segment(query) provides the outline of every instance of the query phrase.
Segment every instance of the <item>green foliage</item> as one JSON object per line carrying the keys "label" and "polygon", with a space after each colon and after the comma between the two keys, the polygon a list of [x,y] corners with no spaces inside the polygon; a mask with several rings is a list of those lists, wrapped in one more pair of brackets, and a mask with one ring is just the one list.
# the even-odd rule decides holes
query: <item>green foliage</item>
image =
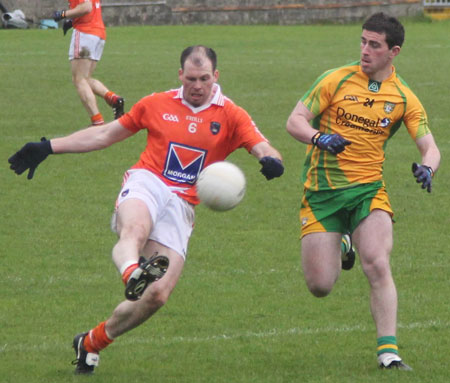
{"label": "green foliage", "polygon": [[[343,273],[332,294],[326,299],[313,298],[304,285],[299,256],[298,213],[302,188],[299,179],[305,148],[286,133],[284,123],[298,100],[322,71],[358,59],[360,25],[219,27],[191,26],[110,28],[104,54],[95,76],[126,99],[127,109],[144,95],[178,86],[179,53],[188,45],[202,43],[217,49],[223,91],[237,103],[247,109],[266,136],[285,155],[286,173],[281,179],[268,182],[259,173],[259,164],[242,150],[230,158],[245,171],[249,188],[241,205],[228,213],[214,213],[200,205],[185,270],[168,304],[147,323],[120,338],[101,354],[102,359],[92,382],[296,382],[447,382],[449,341],[448,276],[449,179],[444,175],[449,164],[448,72],[443,64],[450,62],[449,23],[406,22],[406,44],[396,63],[397,70],[421,99],[429,114],[430,124],[443,156],[442,168],[436,176],[432,195],[425,193],[414,182],[410,169],[412,161],[420,161],[417,149],[403,128],[388,144],[385,175],[396,217],[392,266],[399,293],[399,346],[404,360],[415,368],[412,373],[377,370],[375,356],[376,336],[368,304],[368,284],[358,263],[351,272]],[[123,296],[123,286],[109,256],[116,237],[109,231],[109,220],[123,172],[136,161],[146,142],[143,133],[101,152],[78,155],[51,156],[37,170],[32,182],[9,171],[6,159],[28,141],[66,135],[90,123],[72,84],[67,53],[69,38],[59,30],[1,30],[0,35],[1,110],[0,171],[2,190],[0,310],[0,380],[5,383],[76,382],[70,361],[75,357],[70,344],[75,333],[86,331],[107,318]],[[105,118],[113,118],[110,108],[98,100]]]}

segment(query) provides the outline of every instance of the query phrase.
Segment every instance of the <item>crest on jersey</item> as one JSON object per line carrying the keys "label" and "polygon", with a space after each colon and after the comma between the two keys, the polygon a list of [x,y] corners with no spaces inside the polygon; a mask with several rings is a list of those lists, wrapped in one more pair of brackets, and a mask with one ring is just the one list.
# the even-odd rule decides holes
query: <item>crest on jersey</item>
{"label": "crest on jersey", "polygon": [[221,126],[219,122],[211,122],[210,127],[210,131],[211,131],[213,135],[217,135],[219,133],[220,129]]}
{"label": "crest on jersey", "polygon": [[391,113],[394,109],[396,105],[396,104],[389,102],[386,101],[384,104],[384,110],[387,114]]}
{"label": "crest on jersey", "polygon": [[181,144],[170,142],[169,148],[163,173],[163,176],[172,181],[183,183],[194,184],[203,166],[207,151],[205,150]]}
{"label": "crest on jersey", "polygon": [[376,81],[372,80],[369,80],[368,86],[368,90],[375,93],[378,93],[381,87],[381,82]]}

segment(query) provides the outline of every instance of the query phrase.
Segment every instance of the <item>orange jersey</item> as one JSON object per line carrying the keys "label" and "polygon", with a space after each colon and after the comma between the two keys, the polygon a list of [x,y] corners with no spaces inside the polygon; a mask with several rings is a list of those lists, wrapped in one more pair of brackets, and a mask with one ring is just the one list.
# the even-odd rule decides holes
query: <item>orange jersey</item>
{"label": "orange jersey", "polygon": [[359,61],[339,68],[328,71],[318,78],[311,88],[301,100],[306,107],[316,115],[311,125],[323,133],[338,134],[352,142],[343,152],[335,156],[312,145],[308,145],[303,176],[304,187],[313,191],[345,188],[381,180],[385,153],[384,149],[388,141],[397,131],[403,123],[412,139],[416,140],[430,133],[426,112],[418,99],[396,72],[394,67],[390,77],[380,83],[369,79],[360,69]]}
{"label": "orange jersey", "polygon": [[267,141],[259,131],[246,111],[235,104],[221,93],[220,87],[216,84],[216,92],[211,103],[205,106],[196,108],[188,105],[182,98],[183,88],[160,93],[155,93],[142,99],[132,107],[130,111],[120,118],[119,122],[127,129],[135,133],[142,129],[147,130],[147,144],[138,161],[132,168],[144,168],[155,174],[176,193],[182,198],[193,204],[199,204],[194,185],[201,170],[205,167],[214,162],[225,160],[227,156],[235,150],[242,147],[250,151],[258,143]]}
{"label": "orange jersey", "polygon": [[73,28],[81,32],[97,36],[106,41],[106,32],[102,17],[100,0],[68,0],[70,9],[74,9],[78,5],[84,2],[88,1],[92,1],[92,11],[88,14],[78,18],[73,19]]}

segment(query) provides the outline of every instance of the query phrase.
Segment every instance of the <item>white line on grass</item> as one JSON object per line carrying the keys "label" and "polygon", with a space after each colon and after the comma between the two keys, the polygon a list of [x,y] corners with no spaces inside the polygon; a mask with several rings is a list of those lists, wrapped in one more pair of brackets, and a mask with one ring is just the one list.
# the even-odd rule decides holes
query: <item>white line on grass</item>
{"label": "white line on grass", "polygon": [[[331,326],[319,328],[302,328],[296,327],[284,330],[276,328],[264,331],[256,332],[249,330],[232,334],[222,334],[200,337],[185,337],[181,336],[169,337],[153,337],[136,339],[136,337],[121,340],[120,343],[124,345],[146,344],[163,346],[166,345],[183,343],[187,344],[192,343],[206,343],[222,341],[231,341],[235,339],[244,338],[248,339],[255,338],[267,338],[284,336],[322,334],[333,333],[349,333],[373,331],[372,326],[368,327],[361,325],[345,326],[337,327]],[[47,336],[46,341],[32,344],[21,343],[13,344],[0,344],[0,355],[4,352],[37,350],[42,351],[58,349],[67,349],[68,342],[58,343],[56,344],[49,341]],[[402,329],[426,329],[434,327],[438,329],[442,329],[450,327],[450,322],[438,320],[431,320],[424,322],[415,322],[407,324],[399,324],[398,327]]]}
{"label": "white line on grass", "polygon": [[[275,328],[265,331],[255,332],[250,330],[238,333],[230,334],[223,334],[201,337],[185,337],[181,336],[171,337],[161,337],[142,339],[137,340],[133,338],[125,341],[124,344],[134,344],[139,343],[144,344],[148,343],[153,344],[165,345],[175,343],[206,343],[210,342],[232,340],[240,338],[266,338],[283,336],[321,334],[332,333],[347,333],[373,331],[372,325],[370,328],[362,325],[356,325],[354,326],[346,326],[336,327],[332,326],[320,328],[301,328],[297,327],[284,330]],[[438,320],[431,320],[426,322],[417,322],[406,324],[398,324],[398,328],[405,329],[425,329],[434,327],[441,329],[450,327],[450,322],[445,322]]]}

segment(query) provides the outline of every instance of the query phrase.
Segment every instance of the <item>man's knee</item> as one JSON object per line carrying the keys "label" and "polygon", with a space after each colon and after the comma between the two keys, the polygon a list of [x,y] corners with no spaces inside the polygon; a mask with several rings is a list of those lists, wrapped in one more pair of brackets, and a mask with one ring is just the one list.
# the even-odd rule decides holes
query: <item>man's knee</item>
{"label": "man's knee", "polygon": [[121,241],[122,240],[132,240],[138,242],[144,246],[148,239],[149,234],[147,225],[144,223],[135,222],[131,223],[121,224],[117,233]]}
{"label": "man's knee", "polygon": [[370,258],[370,261],[362,261],[362,268],[370,283],[376,283],[377,281],[381,281],[385,279],[391,277],[391,272],[390,268],[389,259],[387,256],[381,257],[382,256],[376,257],[375,256]]}
{"label": "man's knee", "polygon": [[83,76],[79,74],[72,74],[72,82],[76,88],[81,88],[85,86],[89,86],[88,80]]}
{"label": "man's knee", "polygon": [[155,283],[148,287],[148,291],[145,292],[140,299],[142,302],[152,309],[158,309],[164,306],[167,302],[169,298],[171,290],[166,286],[168,285]]}
{"label": "man's knee", "polygon": [[332,290],[334,283],[334,282],[327,281],[323,280],[317,280],[309,278],[310,279],[306,278],[306,283],[309,290],[314,296],[319,298],[328,296]]}

